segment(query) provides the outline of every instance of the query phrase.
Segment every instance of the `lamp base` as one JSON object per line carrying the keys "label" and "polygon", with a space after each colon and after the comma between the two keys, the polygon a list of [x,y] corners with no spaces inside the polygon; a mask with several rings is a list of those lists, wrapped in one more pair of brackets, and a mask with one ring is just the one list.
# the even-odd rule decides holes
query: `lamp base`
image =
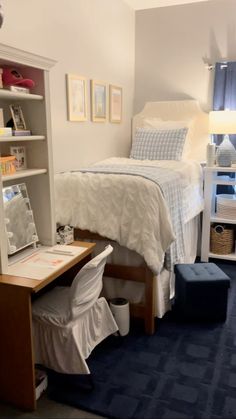
{"label": "lamp base", "polygon": [[222,142],[217,149],[216,158],[217,165],[221,167],[231,167],[232,163],[232,162],[236,162],[236,151],[233,145],[230,140],[228,135],[224,135],[224,138]]}

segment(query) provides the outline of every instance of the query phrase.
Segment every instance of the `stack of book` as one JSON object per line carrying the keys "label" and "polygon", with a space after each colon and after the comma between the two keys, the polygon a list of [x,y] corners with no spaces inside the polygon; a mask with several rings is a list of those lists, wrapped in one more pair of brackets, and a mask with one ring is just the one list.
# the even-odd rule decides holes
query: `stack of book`
{"label": "stack of book", "polygon": [[0,127],[0,137],[2,136],[7,137],[5,136],[9,137],[7,136],[12,136],[12,128],[10,127]]}
{"label": "stack of book", "polygon": [[5,88],[11,91],[16,92],[26,93],[30,93],[30,89],[25,87],[15,85],[11,85],[9,86],[5,86]]}
{"label": "stack of book", "polygon": [[29,130],[14,130],[13,128],[12,133],[12,135],[15,136],[29,136],[31,135],[31,131]]}

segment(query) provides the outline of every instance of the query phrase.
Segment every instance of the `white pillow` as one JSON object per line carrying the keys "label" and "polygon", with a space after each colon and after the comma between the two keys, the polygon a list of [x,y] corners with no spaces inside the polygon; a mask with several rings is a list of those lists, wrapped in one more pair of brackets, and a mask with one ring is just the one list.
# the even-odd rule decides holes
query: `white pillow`
{"label": "white pillow", "polygon": [[155,128],[159,130],[170,130],[175,129],[188,128],[189,125],[191,121],[178,121],[162,120],[159,118],[151,117],[147,117],[149,118],[143,118],[142,123],[142,127],[145,128]]}
{"label": "white pillow", "polygon": [[187,159],[195,159],[195,154],[193,149],[194,143],[194,131],[195,119],[183,120],[162,120],[161,118],[153,117],[143,117],[140,126],[143,128],[151,128],[161,130],[173,130],[185,128],[188,128],[188,131],[186,137],[182,154],[182,160]]}
{"label": "white pillow", "polygon": [[139,128],[136,130],[135,137],[132,143],[130,158],[141,160],[181,160],[186,135],[188,129],[186,127],[177,129],[167,130],[162,129],[162,130],[147,128]]}

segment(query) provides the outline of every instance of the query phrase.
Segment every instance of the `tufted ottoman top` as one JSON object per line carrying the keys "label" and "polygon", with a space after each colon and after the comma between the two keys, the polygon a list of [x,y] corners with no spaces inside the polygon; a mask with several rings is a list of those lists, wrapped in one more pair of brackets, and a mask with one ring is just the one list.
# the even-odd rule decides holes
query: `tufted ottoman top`
{"label": "tufted ottoman top", "polygon": [[175,272],[179,280],[180,276],[185,282],[202,282],[200,281],[209,282],[214,282],[218,284],[221,283],[229,287],[230,285],[230,279],[216,264],[212,263],[198,263],[194,264],[179,264],[175,265]]}

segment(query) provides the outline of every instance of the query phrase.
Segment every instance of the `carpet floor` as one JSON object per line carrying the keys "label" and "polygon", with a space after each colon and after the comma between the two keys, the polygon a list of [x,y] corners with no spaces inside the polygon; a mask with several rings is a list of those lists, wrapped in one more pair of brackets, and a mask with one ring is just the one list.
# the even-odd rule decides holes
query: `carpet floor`
{"label": "carpet floor", "polygon": [[49,372],[49,381],[48,396],[57,401],[67,404],[111,418],[118,419],[192,419],[203,419],[236,418],[236,265],[230,264],[218,264],[232,279],[229,292],[227,321],[223,323],[187,323],[175,319],[174,314],[170,313],[156,323],[156,333],[152,336],[146,336],[143,332],[143,324],[135,322],[131,326],[130,334],[123,338],[112,336],[108,338],[95,349],[89,359],[88,363],[93,375],[94,387],[91,391],[87,387],[87,377],[71,376]]}

